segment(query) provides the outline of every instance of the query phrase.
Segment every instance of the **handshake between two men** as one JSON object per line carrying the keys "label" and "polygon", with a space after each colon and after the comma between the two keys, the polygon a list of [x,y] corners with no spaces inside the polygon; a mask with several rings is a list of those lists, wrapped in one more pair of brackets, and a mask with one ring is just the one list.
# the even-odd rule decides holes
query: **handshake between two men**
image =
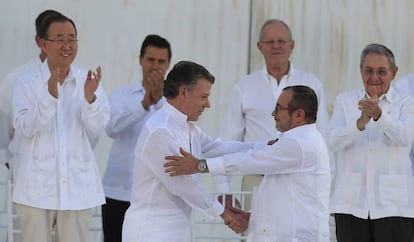
{"label": "handshake between two men", "polygon": [[[248,228],[248,224],[250,216],[250,213],[244,211],[240,209],[240,204],[238,200],[232,196],[230,195],[225,195],[225,203],[224,201],[225,210],[221,216],[223,219],[225,224],[236,233],[242,233]],[[219,202],[223,204],[222,199],[224,195],[218,197]],[[234,203],[235,207],[234,208],[232,199],[236,199]]]}

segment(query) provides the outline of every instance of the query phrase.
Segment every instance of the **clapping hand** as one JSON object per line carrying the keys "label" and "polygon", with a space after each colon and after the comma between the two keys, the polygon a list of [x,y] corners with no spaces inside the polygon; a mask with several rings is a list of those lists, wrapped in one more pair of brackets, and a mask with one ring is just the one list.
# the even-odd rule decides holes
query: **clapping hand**
{"label": "clapping hand", "polygon": [[153,70],[153,71],[146,75],[143,80],[143,85],[146,91],[143,102],[144,106],[147,110],[150,105],[158,103],[158,101],[162,98],[163,94],[164,80],[165,73],[159,70]]}
{"label": "clapping hand", "polygon": [[99,85],[99,83],[101,79],[101,66],[97,67],[96,72],[92,72],[90,69],[88,72],[87,78],[85,82],[84,91],[85,99],[89,102],[87,103],[92,103],[95,99],[96,98],[95,93]]}
{"label": "clapping hand", "polygon": [[379,99],[377,94],[374,89],[373,94],[373,96],[368,98],[365,98],[359,101],[358,104],[358,108],[362,111],[363,115],[367,115],[365,116],[375,119],[373,120],[377,120],[381,114],[381,110],[379,106]]}
{"label": "clapping hand", "polygon": [[153,103],[156,103],[162,98],[163,94],[164,78],[165,74],[158,70],[154,70],[156,71],[151,72],[148,77],[149,80],[148,80],[151,84],[151,88],[150,93],[151,99]]}
{"label": "clapping hand", "polygon": [[361,115],[359,119],[357,121],[357,126],[359,130],[363,130],[365,129],[365,125],[371,120],[371,118],[375,120],[375,121],[379,119],[382,113],[382,111],[380,107],[379,106],[379,99],[377,93],[374,88],[370,93],[372,93],[372,97],[366,98],[363,99],[358,102],[358,109],[361,110]]}

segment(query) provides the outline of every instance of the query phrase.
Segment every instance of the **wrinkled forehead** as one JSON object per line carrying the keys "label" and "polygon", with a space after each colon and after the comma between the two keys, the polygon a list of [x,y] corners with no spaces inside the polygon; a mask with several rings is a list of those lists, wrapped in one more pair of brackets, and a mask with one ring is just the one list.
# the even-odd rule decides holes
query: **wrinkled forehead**
{"label": "wrinkled forehead", "polygon": [[261,38],[268,38],[272,37],[279,38],[283,38],[287,39],[290,38],[289,33],[286,27],[281,23],[271,23],[264,27]]}
{"label": "wrinkled forehead", "polygon": [[372,68],[377,69],[382,68],[387,69],[391,67],[390,63],[386,55],[377,53],[370,53],[366,55],[364,59],[361,67],[366,68]]}

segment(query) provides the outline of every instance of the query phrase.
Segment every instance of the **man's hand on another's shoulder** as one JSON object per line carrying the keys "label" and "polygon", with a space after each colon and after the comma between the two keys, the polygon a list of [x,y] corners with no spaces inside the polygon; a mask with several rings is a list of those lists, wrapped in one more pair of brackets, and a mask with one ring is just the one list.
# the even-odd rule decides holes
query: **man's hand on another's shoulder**
{"label": "man's hand on another's shoulder", "polygon": [[165,170],[165,172],[170,174],[172,176],[185,175],[198,173],[198,163],[199,163],[198,159],[191,155],[191,153],[186,152],[184,149],[180,148],[180,152],[183,156],[174,155],[172,156],[167,156],[164,158],[168,161],[164,164]]}

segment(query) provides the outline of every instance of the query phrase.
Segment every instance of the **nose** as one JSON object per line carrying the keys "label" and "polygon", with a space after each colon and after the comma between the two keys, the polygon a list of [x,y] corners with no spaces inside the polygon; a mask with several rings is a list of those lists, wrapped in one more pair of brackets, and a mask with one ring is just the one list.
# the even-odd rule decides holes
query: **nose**
{"label": "nose", "polygon": [[61,43],[61,48],[65,50],[72,49],[73,46],[72,45],[69,41],[65,41]]}
{"label": "nose", "polygon": [[208,98],[205,104],[205,108],[210,108],[210,102]]}
{"label": "nose", "polygon": [[371,75],[371,78],[379,78],[380,76],[377,71],[373,71]]}

